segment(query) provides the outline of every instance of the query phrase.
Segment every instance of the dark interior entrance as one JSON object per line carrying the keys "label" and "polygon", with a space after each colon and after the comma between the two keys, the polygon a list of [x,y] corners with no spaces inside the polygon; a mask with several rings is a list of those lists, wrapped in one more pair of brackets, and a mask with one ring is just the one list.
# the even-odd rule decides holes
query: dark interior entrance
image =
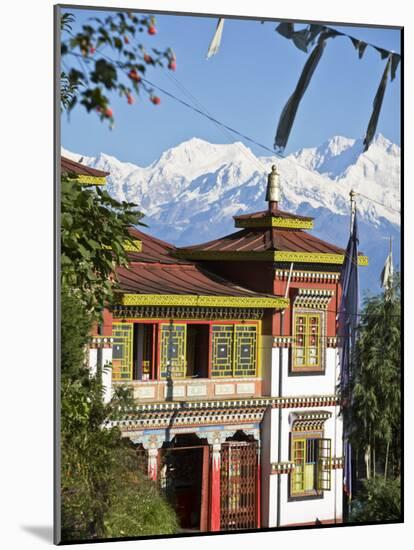
{"label": "dark interior entrance", "polygon": [[175,510],[182,529],[198,530],[203,531],[207,529],[208,468],[208,446],[187,446],[185,447],[172,447],[164,449],[162,453],[162,462],[160,474],[160,483],[167,499]]}
{"label": "dark interior entrance", "polygon": [[136,380],[149,380],[155,378],[155,352],[156,330],[156,325],[152,323],[134,323],[134,329],[133,337],[134,341],[133,352],[133,365],[134,363],[133,378]]}
{"label": "dark interior entrance", "polygon": [[187,360],[187,370],[186,375],[189,377],[195,377],[206,378],[208,375],[208,361],[209,339],[209,326],[201,324],[188,324],[187,327],[186,356]]}

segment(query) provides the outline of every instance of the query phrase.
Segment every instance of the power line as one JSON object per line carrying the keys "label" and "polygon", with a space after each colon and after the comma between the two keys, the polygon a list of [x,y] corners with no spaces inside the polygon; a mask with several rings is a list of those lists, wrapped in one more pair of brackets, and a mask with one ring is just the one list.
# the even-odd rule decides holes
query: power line
{"label": "power line", "polygon": [[365,198],[377,204],[395,212],[399,214],[401,213],[400,211],[389,206],[387,206],[380,202],[359,192],[356,192],[356,194]]}
{"label": "power line", "polygon": [[[282,154],[270,148],[265,145],[222,122],[207,112],[196,107],[178,97],[164,88],[152,82],[146,78],[142,77],[142,81],[195,112],[208,119],[218,126],[226,130],[235,134],[278,157],[292,162],[313,175],[321,176],[321,174],[301,164],[293,157],[289,158]],[[395,209],[361,193],[356,193],[359,195],[385,208],[400,214],[400,211]],[[97,53],[99,53],[105,57],[114,64],[127,75],[127,73],[120,62],[116,61],[104,54],[101,50],[97,50]],[[266,167],[251,153],[251,155],[260,166],[262,170]],[[76,57],[81,57],[81,55],[74,52],[67,52]],[[188,90],[184,93],[191,96],[192,94]],[[198,102],[194,97],[193,101]],[[242,153],[246,154],[244,149]],[[185,89],[184,86],[180,84]]]}
{"label": "power line", "polygon": [[[294,158],[289,158],[282,154],[273,150],[257,141],[249,137],[235,129],[223,123],[211,115],[193,106],[161,87],[145,78],[142,78],[146,83],[162,92],[163,93],[189,108],[201,115],[209,119],[217,125],[224,128],[233,133],[240,136],[267,151],[283,159],[292,161],[298,166],[314,175],[321,176],[321,174],[301,164]],[[364,194],[358,192],[357,194],[387,209],[400,213],[400,211],[371,198]]]}

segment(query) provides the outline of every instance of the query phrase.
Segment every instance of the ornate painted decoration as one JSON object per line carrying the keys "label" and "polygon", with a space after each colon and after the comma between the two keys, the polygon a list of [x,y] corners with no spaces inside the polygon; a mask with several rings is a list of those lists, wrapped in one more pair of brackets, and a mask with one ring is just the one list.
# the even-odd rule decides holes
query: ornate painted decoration
{"label": "ornate painted decoration", "polygon": [[129,306],[139,305],[160,306],[184,306],[203,307],[207,306],[214,307],[270,308],[277,309],[289,308],[289,299],[278,297],[245,297],[223,296],[172,295],[154,294],[123,294],[121,298],[121,304]]}
{"label": "ornate painted decoration", "polygon": [[272,227],[276,227],[294,229],[313,229],[313,220],[305,220],[297,218],[278,217],[272,216],[268,216],[260,218],[235,219],[235,228],[249,228]]}
{"label": "ornate painted decoration", "polygon": [[97,335],[92,337],[91,336],[89,343],[89,348],[93,349],[96,348],[108,348],[112,347],[114,339],[112,337],[102,336]]}
{"label": "ornate painted decoration", "polygon": [[201,320],[205,319],[210,320],[221,320],[225,319],[232,320],[259,320],[263,318],[264,312],[264,308],[250,308],[246,309],[233,307],[229,308],[197,307],[190,307],[172,306],[168,307],[156,306],[124,306],[118,305],[113,307],[113,314],[114,318],[134,319],[172,319]]}
{"label": "ornate painted decoration", "polygon": [[[293,270],[290,278],[291,282],[300,281],[322,283],[334,283],[338,282],[340,277],[340,273],[331,273],[312,271],[297,271]],[[290,272],[287,268],[286,270],[276,270],[275,273],[276,277],[280,280],[288,280]]]}
{"label": "ornate painted decoration", "polygon": [[328,411],[321,411],[299,412],[296,411],[289,414],[289,419],[292,425],[292,431],[296,432],[311,431],[315,431],[322,430],[324,424],[332,415],[332,413]]}
{"label": "ornate painted decoration", "polygon": [[[212,260],[235,261],[267,261],[292,263],[323,264],[331,264],[342,265],[345,257],[343,254],[307,252],[269,251],[256,252],[252,251],[248,252],[224,252],[210,251],[189,250],[177,252],[175,256],[195,260]],[[358,256],[358,265],[363,266],[368,265],[368,256]]]}
{"label": "ornate painted decoration", "polygon": [[85,175],[79,175],[77,176],[69,176],[65,178],[69,181],[77,183],[81,185],[105,185],[106,183],[106,177],[104,176],[99,177],[95,176]]}
{"label": "ornate painted decoration", "polygon": [[303,288],[299,288],[296,296],[294,300],[293,306],[296,308],[300,307],[305,308],[326,309],[334,293],[332,290],[316,289]]}
{"label": "ornate painted decoration", "polygon": [[294,470],[295,466],[294,462],[288,461],[284,462],[279,462],[271,463],[271,474],[289,474]]}
{"label": "ornate painted decoration", "polygon": [[[134,239],[130,241],[126,239],[123,243],[123,249],[127,252],[142,252],[142,241],[137,239]],[[104,246],[104,249],[109,250],[111,249],[111,246]]]}
{"label": "ornate painted decoration", "polygon": [[[175,401],[148,403],[137,403],[133,410],[126,414],[122,420],[124,423],[133,422],[144,414],[155,415],[159,413],[172,413],[180,411],[202,411],[201,416],[208,410],[219,410],[249,408],[265,408],[269,406],[273,408],[310,408],[326,406],[334,406],[340,404],[336,395],[314,395],[312,396],[276,397],[269,397],[217,400]],[[323,414],[327,411],[317,411],[317,414]],[[301,414],[295,411],[296,415]],[[314,410],[311,414],[315,414]]]}

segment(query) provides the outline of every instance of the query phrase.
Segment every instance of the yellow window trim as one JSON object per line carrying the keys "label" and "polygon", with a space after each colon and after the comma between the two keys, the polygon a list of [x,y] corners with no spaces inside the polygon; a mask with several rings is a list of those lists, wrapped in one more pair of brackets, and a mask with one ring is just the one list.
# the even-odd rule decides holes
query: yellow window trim
{"label": "yellow window trim", "polygon": [[[302,370],[308,370],[312,369],[317,370],[322,370],[322,357],[323,350],[322,339],[322,329],[323,321],[321,312],[305,312],[301,311],[299,312],[294,312],[293,321],[293,335],[294,339],[293,346],[293,359],[292,370],[298,371]],[[317,362],[313,364],[307,361],[310,356],[309,349],[310,348],[309,341],[311,335],[310,330],[310,318],[315,316],[318,320],[316,337],[317,339]],[[297,319],[301,317],[305,318],[305,329],[303,334],[304,342],[304,346],[298,346],[296,342],[299,335],[297,331]],[[303,357],[304,363],[300,365],[297,362],[297,349],[303,349],[304,356]]]}

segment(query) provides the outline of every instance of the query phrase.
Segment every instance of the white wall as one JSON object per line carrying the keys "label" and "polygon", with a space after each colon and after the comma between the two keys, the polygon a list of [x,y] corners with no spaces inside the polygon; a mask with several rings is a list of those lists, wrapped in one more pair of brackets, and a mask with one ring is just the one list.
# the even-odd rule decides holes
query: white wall
{"label": "white wall", "polygon": [[[316,519],[323,520],[339,520],[342,516],[342,469],[331,471],[332,478],[331,491],[324,491],[322,499],[314,499],[295,501],[288,501],[290,475],[281,473],[280,520],[280,526],[292,524],[316,522]],[[329,411],[332,415],[324,424],[324,437],[332,440],[332,456],[342,457],[342,421],[339,416],[339,407],[319,407],[315,410]],[[263,517],[263,526],[277,527],[277,474],[272,474],[267,481],[266,494],[269,500],[262,505],[266,513]],[[270,463],[278,461],[278,427],[279,409],[272,409],[270,413],[270,422],[266,417],[266,422],[263,426],[263,441],[270,442]],[[292,427],[290,413],[297,411],[304,412],[305,409],[293,409],[281,409],[282,419],[281,429],[282,435],[280,461],[285,462],[289,461],[289,436]],[[307,412],[315,409],[306,409]]]}
{"label": "white wall", "polygon": [[272,362],[272,366],[270,374],[270,381],[266,382],[270,386],[271,396],[278,396],[279,378],[279,370],[280,356],[282,356],[282,396],[325,395],[334,395],[339,370],[338,367],[338,354],[336,348],[326,348],[326,359],[325,372],[321,374],[304,375],[300,376],[296,375],[289,375],[289,362],[290,350],[287,348],[273,348],[271,358]]}
{"label": "white wall", "polygon": [[[110,401],[112,393],[112,369],[108,368],[104,368],[107,364],[112,362],[112,348],[102,348],[102,361],[103,369],[102,380],[105,391],[104,392],[104,402],[106,403]],[[96,374],[97,368],[97,364],[98,350],[95,348],[89,348],[89,367],[92,374]]]}

